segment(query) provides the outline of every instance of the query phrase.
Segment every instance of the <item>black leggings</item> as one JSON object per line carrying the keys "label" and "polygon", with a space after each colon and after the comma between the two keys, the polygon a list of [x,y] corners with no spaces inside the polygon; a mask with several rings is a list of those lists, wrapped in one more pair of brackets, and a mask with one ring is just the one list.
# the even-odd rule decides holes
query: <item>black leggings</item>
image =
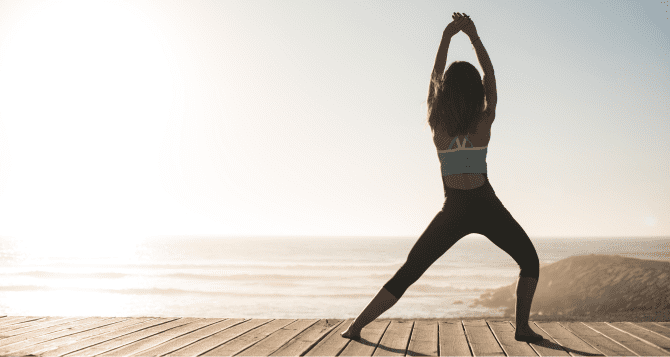
{"label": "black leggings", "polygon": [[497,197],[487,177],[485,183],[478,188],[467,190],[455,189],[445,186],[445,202],[443,208],[435,217],[414,245],[409,254],[406,261],[389,281],[384,286],[389,292],[399,299],[405,292],[408,287],[418,280],[425,271],[452,246],[463,237],[471,233],[477,233],[485,236],[497,246],[510,255],[521,268],[519,276],[539,278],[539,259],[536,251],[529,237]]}

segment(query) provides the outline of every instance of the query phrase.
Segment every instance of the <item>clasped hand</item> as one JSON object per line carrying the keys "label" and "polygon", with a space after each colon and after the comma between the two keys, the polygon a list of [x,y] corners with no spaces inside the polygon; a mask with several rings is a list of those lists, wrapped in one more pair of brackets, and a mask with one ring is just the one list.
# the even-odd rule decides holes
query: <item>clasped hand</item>
{"label": "clasped hand", "polygon": [[444,35],[450,38],[457,34],[459,31],[464,30],[464,33],[468,34],[464,29],[466,25],[471,24],[471,20],[467,15],[454,12],[452,16],[453,20],[451,23],[449,23],[444,31]]}

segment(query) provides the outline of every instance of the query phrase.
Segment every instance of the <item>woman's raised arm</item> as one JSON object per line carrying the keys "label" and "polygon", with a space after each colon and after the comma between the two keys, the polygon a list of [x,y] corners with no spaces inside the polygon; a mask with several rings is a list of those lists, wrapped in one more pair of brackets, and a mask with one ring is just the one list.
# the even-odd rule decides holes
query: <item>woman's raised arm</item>
{"label": "woman's raised arm", "polygon": [[460,31],[466,20],[464,16],[459,13],[454,12],[452,16],[453,21],[449,23],[443,32],[443,34],[437,53],[433,70],[431,74],[428,99],[430,100],[434,93],[433,78],[437,77],[438,79],[443,74],[446,64],[447,56],[451,38]]}
{"label": "woman's raised arm", "polygon": [[468,35],[476,53],[480,65],[484,72],[483,79],[483,83],[487,104],[487,108],[489,112],[493,110],[494,111],[497,104],[497,91],[494,70],[490,59],[480,37],[478,36],[476,28],[472,20],[466,15],[466,21],[462,27],[462,31]]}

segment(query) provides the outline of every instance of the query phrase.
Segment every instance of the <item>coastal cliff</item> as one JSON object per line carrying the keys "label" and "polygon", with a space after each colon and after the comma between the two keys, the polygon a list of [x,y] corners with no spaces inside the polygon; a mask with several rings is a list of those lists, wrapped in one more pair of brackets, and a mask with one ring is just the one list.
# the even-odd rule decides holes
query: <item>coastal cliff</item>
{"label": "coastal cliff", "polygon": [[[657,261],[623,257],[615,255],[590,254],[570,257],[542,267],[531,309],[531,315],[574,316],[603,316],[620,313],[637,313],[670,312],[670,262]],[[516,282],[508,286],[488,291],[475,300],[471,306],[479,305],[492,308],[502,308],[506,316],[514,315],[516,298]]]}

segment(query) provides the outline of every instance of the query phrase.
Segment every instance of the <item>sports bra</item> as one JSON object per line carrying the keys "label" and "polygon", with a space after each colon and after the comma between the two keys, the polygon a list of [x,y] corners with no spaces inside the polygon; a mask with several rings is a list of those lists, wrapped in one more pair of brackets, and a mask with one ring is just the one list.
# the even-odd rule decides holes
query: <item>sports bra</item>
{"label": "sports bra", "polygon": [[[458,136],[454,137],[447,150],[437,150],[441,168],[442,176],[465,173],[487,173],[486,154],[487,156],[487,146],[479,147],[474,147],[466,134],[462,145],[458,140]],[[455,141],[459,147],[452,150]],[[472,147],[464,147],[468,141]]]}

